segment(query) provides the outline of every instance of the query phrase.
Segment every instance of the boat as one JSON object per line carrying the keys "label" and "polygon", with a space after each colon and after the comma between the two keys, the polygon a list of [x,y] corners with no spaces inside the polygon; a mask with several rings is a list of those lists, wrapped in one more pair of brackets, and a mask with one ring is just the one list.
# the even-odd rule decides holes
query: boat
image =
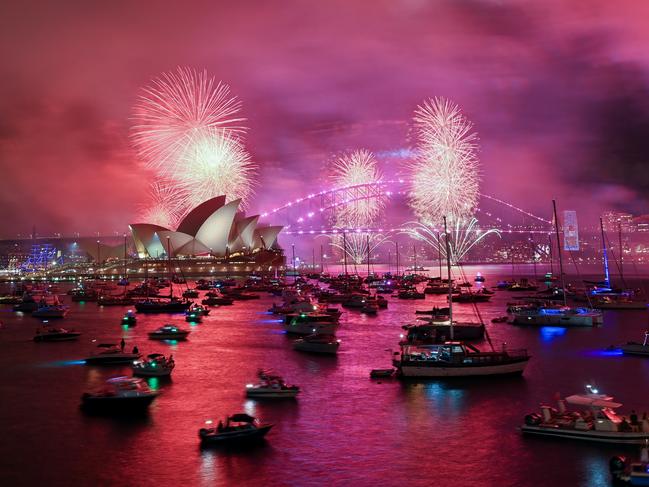
{"label": "boat", "polygon": [[[613,401],[613,397],[599,393],[597,389],[591,386],[587,386],[588,393],[568,396],[558,402],[558,410],[548,405],[541,405],[541,413],[530,413],[525,416],[525,424],[520,427],[521,432],[525,434],[545,436],[568,439],[621,444],[642,444],[649,439],[649,431],[645,431],[633,413],[629,418],[619,415],[615,410],[623,405]],[[568,411],[568,405],[583,407],[581,411]]]}
{"label": "boat", "polygon": [[267,398],[271,399],[288,398],[295,398],[300,391],[298,386],[287,384],[282,377],[267,371],[258,370],[259,384],[246,384],[246,397],[251,398],[262,399]]}
{"label": "boat", "polygon": [[390,369],[372,369],[370,372],[370,378],[390,378],[395,376],[396,372],[397,371],[393,368],[388,368]]}
{"label": "boat", "polygon": [[148,335],[150,339],[163,340],[185,340],[191,331],[187,330],[184,330],[170,324],[161,327],[152,332],[149,332]]}
{"label": "boat", "polygon": [[641,450],[639,459],[635,461],[628,460],[626,456],[620,455],[612,457],[609,462],[609,469],[615,486],[616,485],[649,486],[649,445],[646,441]]}
{"label": "boat", "polygon": [[172,297],[166,300],[162,299],[147,299],[136,302],[135,305],[137,312],[142,313],[183,313],[191,306],[192,302],[187,300],[181,300]]}
{"label": "boat", "polygon": [[125,377],[116,377],[109,379],[106,383],[106,387],[101,390],[94,392],[87,392],[82,395],[81,399],[83,408],[87,410],[110,412],[141,412],[147,409],[148,407],[160,393],[150,389],[146,383],[141,379]]}
{"label": "boat", "polygon": [[129,364],[141,357],[141,354],[136,349],[130,353],[123,350],[123,348],[115,344],[99,344],[94,352],[89,356],[85,360],[86,365],[112,365]]}
{"label": "boat", "polygon": [[127,327],[134,326],[135,326],[137,322],[137,319],[135,314],[132,310],[128,310],[122,319],[122,325],[129,326]]}
{"label": "boat", "polygon": [[370,315],[374,316],[377,315],[379,309],[378,304],[374,303],[366,303],[360,310],[362,314]]}
{"label": "boat", "polygon": [[592,307],[601,310],[647,310],[647,303],[641,300],[637,300],[624,296],[600,295],[593,299]]}
{"label": "boat", "polygon": [[436,282],[429,282],[424,289],[424,294],[443,295],[448,293],[448,284],[444,284],[440,281]]}
{"label": "boat", "polygon": [[316,311],[309,311],[311,312],[291,313],[284,315],[284,323],[290,323],[294,321],[299,322],[307,322],[312,323],[319,322],[338,322],[340,314]]}
{"label": "boat", "polygon": [[205,316],[209,315],[210,311],[210,309],[203,306],[199,304],[192,304],[188,310],[190,312],[199,314],[203,316]]}
{"label": "boat", "polygon": [[[449,299],[449,316],[448,325],[450,340],[441,344],[412,345],[409,341],[400,344],[400,352],[396,352],[393,364],[398,370],[402,377],[436,378],[451,377],[467,377],[517,375],[522,374],[530,358],[526,350],[509,350],[503,345],[502,350],[482,351],[471,345],[455,340],[454,332],[455,324],[453,320],[453,302]],[[450,247],[448,236],[446,240],[446,251],[448,275],[451,276]],[[448,294],[452,294],[452,282],[448,280]],[[446,218],[444,218],[444,229],[447,236]],[[480,324],[484,333],[484,324]],[[430,325],[435,326],[436,322]]]}
{"label": "boat", "polygon": [[199,297],[199,293],[198,290],[194,289],[186,289],[182,294],[183,298],[197,298]]}
{"label": "boat", "polygon": [[192,323],[201,323],[202,321],[203,314],[199,312],[195,312],[187,310],[185,314],[185,321]]}
{"label": "boat", "polygon": [[613,347],[611,348],[620,349],[625,355],[632,355],[649,356],[649,331],[645,332],[643,343],[633,342],[628,342],[625,344],[618,347]]}
{"label": "boat", "polygon": [[47,305],[38,307],[35,311],[32,312],[32,316],[37,318],[50,319],[58,319],[63,318],[67,315],[68,311],[68,307],[62,305],[58,305]]}
{"label": "boat", "polygon": [[284,323],[284,328],[287,333],[299,335],[307,335],[318,334],[331,335],[335,334],[338,326],[338,323],[334,321],[305,321],[299,316],[294,318],[290,321]]}
{"label": "boat", "polygon": [[[405,325],[402,327],[406,332],[405,340],[400,344],[421,345],[439,344],[445,342],[451,338],[450,321],[448,319],[441,321],[432,320],[425,324],[415,324]],[[476,322],[453,322],[453,339],[458,340],[467,341],[480,340],[484,338],[485,331],[485,327],[482,323]]]}
{"label": "boat", "polygon": [[97,300],[97,304],[100,306],[126,306],[134,304],[134,299],[132,297],[125,295],[120,295],[116,296],[112,295],[101,295]]}
{"label": "boat", "polygon": [[474,279],[475,282],[485,282],[486,280],[486,279],[484,276],[483,277],[479,271],[476,275],[476,276]]}
{"label": "boat", "polygon": [[486,293],[478,292],[459,292],[452,294],[452,301],[460,303],[470,303],[487,302],[491,299],[491,295]]}
{"label": "boat", "polygon": [[228,417],[224,425],[221,420],[216,427],[212,427],[212,421],[206,421],[206,427],[199,430],[199,436],[202,446],[211,446],[235,444],[243,444],[250,443],[262,440],[274,425],[269,423],[262,423],[254,417],[244,413],[239,413]]}
{"label": "boat", "polygon": [[343,307],[347,308],[360,309],[366,306],[366,300],[367,296],[363,294],[350,294],[345,301],[341,303]]}
{"label": "boat", "polygon": [[42,331],[39,329],[36,330],[36,333],[33,339],[36,342],[49,342],[68,341],[75,340],[82,334],[73,330],[68,330],[61,328],[48,327]]}
{"label": "boat", "polygon": [[214,306],[233,305],[234,300],[228,297],[220,296],[211,296],[202,300],[201,303],[203,305],[210,306]]}
{"label": "boat", "polygon": [[312,334],[296,340],[293,343],[293,349],[297,351],[326,354],[337,354],[341,341],[333,335],[316,334]]}
{"label": "boat", "polygon": [[510,308],[512,316],[512,324],[519,325],[548,326],[564,326],[568,327],[577,326],[585,326],[589,327],[598,326],[603,324],[603,312],[589,308],[577,307],[547,305],[549,306],[513,306]]}
{"label": "boat", "polygon": [[439,308],[434,306],[431,310],[416,310],[414,314],[421,315],[430,315],[434,318],[444,318],[448,317],[449,311],[449,307],[443,307]]}
{"label": "boat", "polygon": [[499,316],[501,317],[496,317],[491,320],[492,323],[504,323],[508,321],[508,316]]}
{"label": "boat", "polygon": [[421,299],[425,299],[425,295],[423,292],[421,293],[416,290],[404,290],[398,292],[397,297],[400,299],[408,300]]}
{"label": "boat", "polygon": [[158,353],[149,354],[146,359],[141,359],[134,361],[132,365],[133,375],[145,377],[169,377],[175,366],[175,363],[172,356],[168,358],[163,355]]}

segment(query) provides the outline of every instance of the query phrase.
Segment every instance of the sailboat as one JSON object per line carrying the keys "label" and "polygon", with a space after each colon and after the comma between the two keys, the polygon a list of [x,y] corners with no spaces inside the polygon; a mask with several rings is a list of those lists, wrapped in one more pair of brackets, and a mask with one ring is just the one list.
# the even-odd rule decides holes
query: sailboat
{"label": "sailboat", "polygon": [[597,326],[603,324],[603,315],[601,311],[583,307],[571,307],[567,305],[567,296],[565,282],[565,275],[563,271],[563,264],[556,206],[556,202],[553,200],[554,223],[557,240],[561,287],[561,296],[563,300],[563,306],[548,305],[512,307],[512,323],[519,325],[550,326],[563,326],[567,327],[578,326]]}
{"label": "sailboat", "polygon": [[[400,352],[396,352],[396,356],[392,363],[403,377],[437,378],[444,377],[501,376],[522,374],[530,358],[526,350],[508,350],[503,346],[502,351],[482,351],[471,345],[458,341],[454,341],[453,304],[452,296],[453,288],[450,277],[448,281],[449,305],[449,329],[451,341],[440,344],[420,345],[402,344]],[[444,218],[447,266],[449,277],[451,272],[449,236],[446,227],[446,218]]]}
{"label": "sailboat", "polygon": [[[193,303],[192,301],[185,299],[180,299],[173,296],[173,283],[170,283],[170,293],[168,298],[158,298],[152,299],[147,296],[146,299],[136,302],[135,305],[137,312],[144,313],[184,313]],[[169,274],[171,275],[171,257],[170,242],[168,237],[167,241],[168,267]]]}

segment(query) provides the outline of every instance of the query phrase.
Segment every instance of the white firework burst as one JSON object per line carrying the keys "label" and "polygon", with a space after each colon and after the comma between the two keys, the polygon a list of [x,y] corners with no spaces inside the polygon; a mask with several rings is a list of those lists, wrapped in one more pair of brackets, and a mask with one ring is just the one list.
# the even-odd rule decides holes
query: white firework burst
{"label": "white firework burst", "polygon": [[409,195],[410,204],[418,218],[423,222],[429,224],[440,222],[444,216],[456,221],[471,217],[479,199],[479,179],[478,138],[476,133],[472,131],[473,125],[462,113],[457,105],[444,98],[435,98],[420,105],[415,112],[414,121],[418,141],[416,157],[410,168],[411,174],[411,183]]}
{"label": "white firework burst", "polygon": [[175,229],[185,214],[187,210],[186,196],[185,192],[164,181],[158,181],[151,184],[148,191],[148,203],[140,208],[138,219],[141,221],[158,225],[171,229]]}

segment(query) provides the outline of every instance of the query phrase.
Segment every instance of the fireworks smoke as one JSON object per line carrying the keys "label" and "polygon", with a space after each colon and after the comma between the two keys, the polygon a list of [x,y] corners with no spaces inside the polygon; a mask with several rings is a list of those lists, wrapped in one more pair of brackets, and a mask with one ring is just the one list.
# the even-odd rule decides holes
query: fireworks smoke
{"label": "fireworks smoke", "polygon": [[184,192],[164,182],[155,182],[149,186],[148,196],[149,204],[141,208],[139,213],[138,220],[144,222],[159,225],[169,229],[175,229],[184,215],[187,209],[186,201]]}
{"label": "fireworks smoke", "polygon": [[410,204],[418,218],[425,224],[439,223],[445,215],[450,220],[459,221],[472,215],[478,202],[479,192],[479,181],[478,138],[476,133],[472,131],[473,125],[462,113],[457,105],[444,98],[436,98],[425,102],[415,110],[414,123],[418,141],[416,159],[411,166],[412,180],[410,191]]}

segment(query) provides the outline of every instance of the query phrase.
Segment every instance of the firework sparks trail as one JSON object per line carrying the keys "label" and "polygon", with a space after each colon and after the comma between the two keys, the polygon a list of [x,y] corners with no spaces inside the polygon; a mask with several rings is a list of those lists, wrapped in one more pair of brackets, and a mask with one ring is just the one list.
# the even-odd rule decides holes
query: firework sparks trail
{"label": "firework sparks trail", "polygon": [[242,103],[230,93],[229,86],[210,77],[205,70],[199,71],[189,68],[179,67],[176,72],[164,73],[143,90],[134,108],[131,137],[138,154],[146,166],[155,171],[159,177],[174,179],[184,171],[182,156],[197,138],[202,138],[206,131],[224,130],[232,137],[240,136],[247,130],[243,124],[245,119],[238,116]]}
{"label": "firework sparks trail", "polygon": [[209,199],[219,195],[226,195],[229,201],[241,198],[243,207],[252,193],[253,185],[251,177],[257,166],[252,162],[250,156],[239,140],[233,137],[226,131],[219,130],[206,132],[202,137],[195,140],[185,151],[181,157],[183,171],[176,179],[178,187],[187,193],[190,206],[195,206]]}
{"label": "firework sparks trail", "polygon": [[[477,226],[478,222],[474,217],[469,219],[454,220],[449,223],[449,232],[450,238],[449,243],[451,255],[451,261],[455,264],[460,263],[472,248],[490,235],[496,235],[500,238],[500,232],[495,229],[488,229],[484,230]],[[430,246],[434,251],[446,257],[446,243],[444,239],[444,235],[443,228],[437,228],[417,222],[408,222],[404,226],[400,233],[408,235],[412,238],[423,242]]]}
{"label": "firework sparks trail", "polygon": [[435,98],[420,105],[415,112],[414,121],[418,141],[416,158],[409,168],[412,174],[410,192],[410,204],[418,218],[425,223],[439,221],[444,216],[457,221],[471,216],[479,200],[479,160],[477,156],[478,144],[477,134],[472,131],[473,125],[462,113],[457,105],[444,98]]}
{"label": "firework sparks trail", "polygon": [[185,193],[172,186],[167,182],[159,181],[151,184],[148,191],[148,205],[141,207],[139,213],[139,220],[145,222],[162,226],[171,229],[175,229],[188,209],[187,206]]}
{"label": "firework sparks trail", "polygon": [[344,201],[348,200],[352,203],[341,205],[335,210],[334,225],[339,226],[354,227],[367,226],[375,220],[385,206],[386,198],[384,194],[380,195],[370,194],[372,190],[364,187],[358,187],[359,185],[380,183],[383,176],[378,168],[373,154],[369,151],[362,149],[349,153],[345,153],[336,160],[333,167],[332,179],[335,187],[341,188],[350,187],[355,187],[345,192],[341,197]]}
{"label": "firework sparks trail", "polygon": [[369,248],[370,256],[377,251],[378,248],[385,243],[389,243],[390,235],[378,234],[373,234],[358,232],[345,233],[345,237],[339,234],[326,236],[330,241],[331,246],[339,251],[341,256],[344,250],[352,264],[358,265],[367,263],[368,247],[368,236],[369,238]]}

